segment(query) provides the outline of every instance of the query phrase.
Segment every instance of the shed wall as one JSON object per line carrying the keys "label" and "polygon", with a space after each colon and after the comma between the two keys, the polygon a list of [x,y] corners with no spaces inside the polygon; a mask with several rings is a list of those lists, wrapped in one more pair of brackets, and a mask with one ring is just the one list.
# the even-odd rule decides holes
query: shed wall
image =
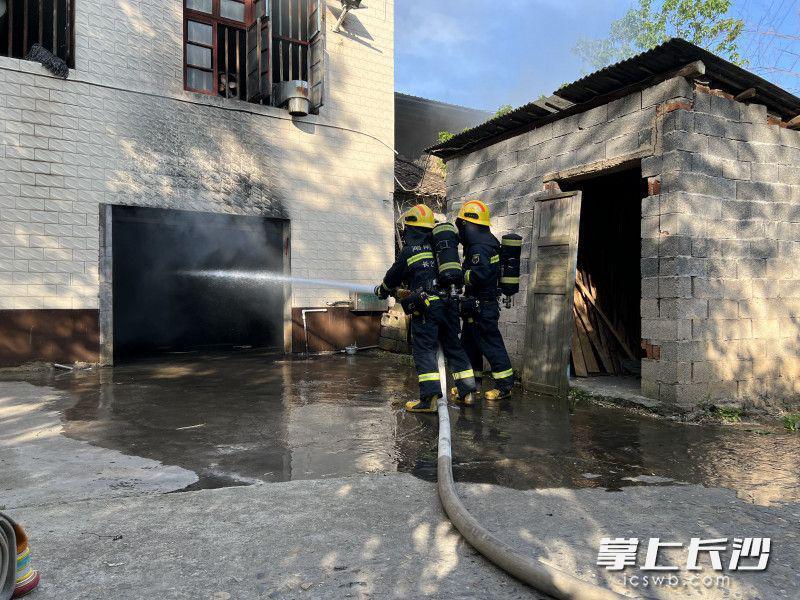
{"label": "shed wall", "polygon": [[765,108],[699,92],[693,97],[693,109],[678,111],[665,118],[662,156],[645,162],[645,171],[661,174],[661,195],[647,199],[643,207],[642,276],[642,337],[660,346],[660,360],[646,360],[643,365],[643,384],[648,395],[690,406],[711,400],[778,404],[795,399],[800,381],[800,177],[800,133],[769,124]]}
{"label": "shed wall", "polygon": [[[517,231],[530,241],[535,197],[551,179],[612,166],[624,158],[642,158],[642,174],[651,180],[651,195],[642,202],[642,339],[651,346],[650,358],[643,361],[642,390],[648,396],[689,406],[711,399],[780,403],[796,394],[800,369],[800,284],[800,133],[768,124],[764,106],[748,105],[700,91],[684,78],[675,78],[578,115],[571,116],[449,161],[447,175],[449,209],[454,213],[468,198],[481,198],[493,209],[495,234]],[[501,327],[516,369],[522,366],[526,308],[525,276],[515,308],[501,312]],[[530,275],[530,244],[523,247],[523,274]]]}

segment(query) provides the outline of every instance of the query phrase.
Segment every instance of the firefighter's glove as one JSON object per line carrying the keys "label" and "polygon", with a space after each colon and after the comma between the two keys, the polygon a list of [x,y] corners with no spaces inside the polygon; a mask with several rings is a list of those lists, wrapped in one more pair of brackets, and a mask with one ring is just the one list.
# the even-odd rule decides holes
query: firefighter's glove
{"label": "firefighter's glove", "polygon": [[389,291],[383,283],[375,287],[374,293],[378,298],[382,300],[386,300],[389,296]]}

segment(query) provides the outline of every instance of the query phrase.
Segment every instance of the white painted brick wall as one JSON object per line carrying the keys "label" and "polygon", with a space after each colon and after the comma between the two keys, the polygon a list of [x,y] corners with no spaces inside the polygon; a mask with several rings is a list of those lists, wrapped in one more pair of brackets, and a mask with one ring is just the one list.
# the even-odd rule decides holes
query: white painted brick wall
{"label": "white painted brick wall", "polygon": [[[292,121],[286,111],[184,92],[182,71],[183,35],[181,2],[157,0],[87,0],[76,5],[76,67],[66,82],[52,77],[36,63],[0,58],[0,193],[0,309],[47,308],[98,308],[99,203],[269,216],[284,213],[291,221],[293,274],[306,277],[347,279],[365,283],[379,281],[393,256],[393,171],[394,103],[393,0],[386,0],[353,14],[369,37],[333,34],[334,16],[328,11],[326,104],[319,115]],[[346,292],[298,287],[294,291],[294,306],[321,305],[346,298]]]}

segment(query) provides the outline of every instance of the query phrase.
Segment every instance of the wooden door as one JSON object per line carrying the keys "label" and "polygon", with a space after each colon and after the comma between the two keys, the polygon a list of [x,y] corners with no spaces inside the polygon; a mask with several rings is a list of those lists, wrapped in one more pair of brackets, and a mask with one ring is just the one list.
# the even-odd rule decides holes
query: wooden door
{"label": "wooden door", "polygon": [[523,373],[522,381],[526,389],[552,395],[565,395],[568,390],[568,366],[573,324],[573,293],[575,284],[582,192],[546,192],[535,199],[532,247],[530,261],[530,278],[527,294],[527,313]]}

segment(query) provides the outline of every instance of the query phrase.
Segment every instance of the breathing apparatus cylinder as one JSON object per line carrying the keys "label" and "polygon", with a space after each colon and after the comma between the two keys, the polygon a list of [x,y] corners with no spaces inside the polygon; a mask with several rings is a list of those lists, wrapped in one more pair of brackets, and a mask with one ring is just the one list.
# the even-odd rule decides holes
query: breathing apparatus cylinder
{"label": "breathing apparatus cylinder", "polygon": [[503,294],[506,298],[505,302],[506,306],[510,306],[512,297],[519,292],[520,286],[520,272],[522,237],[516,234],[507,234],[502,237],[501,244],[500,264],[501,266],[500,289]]}
{"label": "breathing apparatus cylinder", "polygon": [[464,284],[464,276],[459,253],[459,238],[458,231],[455,226],[449,223],[442,223],[434,228],[432,233],[433,239],[433,248],[438,262],[438,283],[444,289],[461,289]]}

